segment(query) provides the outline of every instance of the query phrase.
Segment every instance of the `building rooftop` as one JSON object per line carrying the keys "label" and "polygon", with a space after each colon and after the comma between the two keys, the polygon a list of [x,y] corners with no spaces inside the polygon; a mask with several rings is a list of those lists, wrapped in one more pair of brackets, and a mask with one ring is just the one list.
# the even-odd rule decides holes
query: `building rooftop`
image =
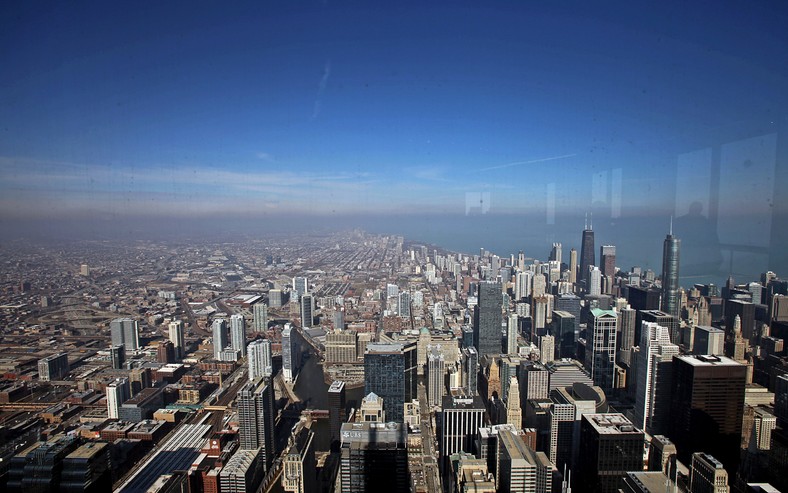
{"label": "building rooftop", "polygon": [[642,434],[643,432],[635,427],[622,413],[604,413],[602,414],[584,414],[582,418],[589,421],[590,423],[599,434]]}
{"label": "building rooftop", "polygon": [[68,459],[89,459],[100,453],[106,449],[110,445],[106,442],[89,442],[81,446],[67,456]]}
{"label": "building rooftop", "polygon": [[683,355],[674,357],[680,360],[690,364],[693,366],[741,366],[741,364],[730,358],[720,355]]}

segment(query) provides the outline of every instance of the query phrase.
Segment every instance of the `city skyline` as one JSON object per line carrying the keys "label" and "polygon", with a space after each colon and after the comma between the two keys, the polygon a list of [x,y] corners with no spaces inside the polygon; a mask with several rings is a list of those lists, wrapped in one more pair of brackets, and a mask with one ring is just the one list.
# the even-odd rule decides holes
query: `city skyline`
{"label": "city skyline", "polygon": [[[128,9],[98,4],[78,6],[2,5],[1,61],[9,69],[0,76],[0,191],[0,217],[5,220],[43,218],[205,217],[240,214],[260,218],[269,214],[335,216],[358,214],[408,215],[465,213],[477,207],[490,214],[538,213],[550,224],[552,214],[577,214],[600,208],[613,218],[658,212],[682,214],[686,178],[706,180],[703,153],[709,147],[736,161],[746,152],[755,169],[779,173],[773,136],[786,126],[788,70],[780,61],[786,59],[785,9],[771,6],[734,5],[715,9],[712,23],[704,6],[674,5],[596,9],[577,2],[547,7],[460,4],[450,7],[415,5],[346,6],[317,2],[298,8],[281,5],[195,6],[177,3]],[[746,216],[761,213],[769,197],[742,202],[719,201],[720,212]],[[743,142],[754,137],[767,144],[761,155]],[[775,199],[775,213],[788,211]]]}

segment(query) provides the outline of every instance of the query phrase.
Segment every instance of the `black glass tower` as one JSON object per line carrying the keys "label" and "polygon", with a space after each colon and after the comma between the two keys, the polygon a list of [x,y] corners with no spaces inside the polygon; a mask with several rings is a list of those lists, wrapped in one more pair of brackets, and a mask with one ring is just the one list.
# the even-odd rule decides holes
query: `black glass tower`
{"label": "black glass tower", "polygon": [[592,229],[592,225],[586,224],[582,234],[580,266],[580,275],[578,276],[578,280],[582,280],[587,282],[589,273],[589,268],[595,265],[595,258],[594,233]]}
{"label": "black glass tower", "polygon": [[404,403],[408,402],[417,397],[417,346],[415,342],[408,344],[395,343],[391,344],[376,343],[368,345],[364,356],[365,374],[365,394],[373,392],[382,398],[387,421],[402,423],[404,414]]}
{"label": "black glass tower", "polygon": [[678,320],[681,302],[679,292],[679,262],[680,240],[673,235],[671,227],[671,231],[664,240],[663,249],[662,282],[662,311],[671,315]]}
{"label": "black glass tower", "polygon": [[484,282],[479,284],[478,291],[478,303],[474,312],[474,345],[477,349],[480,357],[498,354],[502,354],[502,334],[501,330],[502,316],[502,288],[499,282]]}

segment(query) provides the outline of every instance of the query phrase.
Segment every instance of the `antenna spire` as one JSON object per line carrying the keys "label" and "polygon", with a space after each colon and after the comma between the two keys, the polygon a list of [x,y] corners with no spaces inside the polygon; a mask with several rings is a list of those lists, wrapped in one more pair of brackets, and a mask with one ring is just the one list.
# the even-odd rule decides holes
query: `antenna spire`
{"label": "antenna spire", "polygon": [[593,228],[593,213],[590,213],[590,220],[589,229],[592,230]]}
{"label": "antenna spire", "polygon": [[588,230],[588,214],[586,211],[585,215],[584,230]]}
{"label": "antenna spire", "polygon": [[673,215],[671,215],[670,218],[670,234],[672,237],[673,233]]}

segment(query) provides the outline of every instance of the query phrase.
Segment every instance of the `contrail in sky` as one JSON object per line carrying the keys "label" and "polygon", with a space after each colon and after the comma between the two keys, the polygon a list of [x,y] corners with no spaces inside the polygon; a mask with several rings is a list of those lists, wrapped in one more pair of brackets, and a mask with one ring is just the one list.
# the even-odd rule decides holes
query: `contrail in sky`
{"label": "contrail in sky", "polygon": [[522,165],[538,163],[550,161],[572,157],[578,155],[575,153],[571,154],[568,154],[550,157],[531,160],[514,162],[505,164],[488,167],[477,170],[478,172],[506,168],[515,166]]}

